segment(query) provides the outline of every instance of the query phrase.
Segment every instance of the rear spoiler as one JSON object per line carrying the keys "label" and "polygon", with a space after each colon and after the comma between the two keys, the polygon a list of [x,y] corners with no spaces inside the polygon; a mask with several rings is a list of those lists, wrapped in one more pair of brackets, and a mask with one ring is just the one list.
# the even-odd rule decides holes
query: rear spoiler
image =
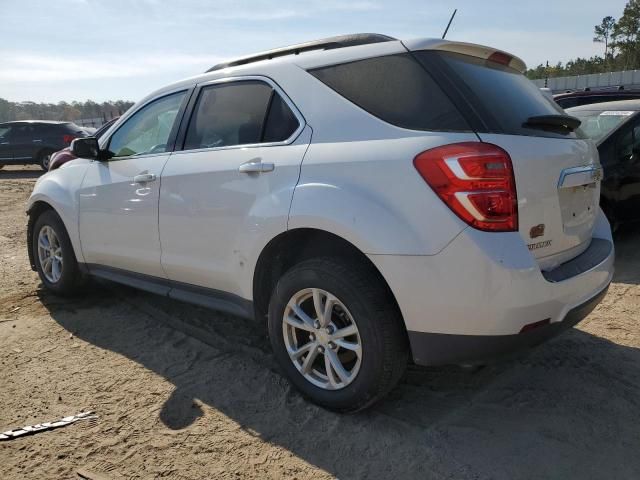
{"label": "rear spoiler", "polygon": [[403,45],[410,51],[423,50],[434,50],[445,51],[472,56],[483,59],[489,59],[506,65],[522,73],[526,71],[527,67],[524,61],[518,57],[506,52],[494,48],[481,45],[463,42],[459,42],[437,39],[416,39],[412,40],[402,41]]}

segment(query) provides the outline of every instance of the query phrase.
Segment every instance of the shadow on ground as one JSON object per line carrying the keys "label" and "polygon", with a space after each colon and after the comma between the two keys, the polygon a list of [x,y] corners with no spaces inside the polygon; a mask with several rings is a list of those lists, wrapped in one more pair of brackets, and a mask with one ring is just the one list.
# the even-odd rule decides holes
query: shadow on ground
{"label": "shadow on ground", "polygon": [[[197,400],[220,411],[263,440],[280,445],[305,460],[341,478],[639,478],[640,460],[637,454],[640,443],[640,351],[573,329],[521,359],[472,371],[455,368],[410,368],[401,385],[383,402],[367,412],[347,417],[325,411],[303,400],[277,372],[262,325],[112,285],[100,285],[80,301],[63,301],[41,291],[41,300],[56,321],[73,334],[101,348],[117,352],[169,380],[176,388],[165,401],[159,417],[169,429],[187,428],[203,414]],[[638,249],[640,231],[632,228],[619,239],[617,281],[637,284],[640,280]]]}
{"label": "shadow on ground", "polygon": [[0,170],[0,181],[6,179],[37,179],[45,173],[42,169],[35,170],[19,169],[11,170],[7,168],[9,167],[5,167]]}

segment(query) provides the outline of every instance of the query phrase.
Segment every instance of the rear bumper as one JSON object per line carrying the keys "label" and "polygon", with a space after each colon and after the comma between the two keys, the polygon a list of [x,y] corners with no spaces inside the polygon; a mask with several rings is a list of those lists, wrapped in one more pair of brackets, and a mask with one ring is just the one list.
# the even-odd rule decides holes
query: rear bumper
{"label": "rear bumper", "polygon": [[[369,255],[389,285],[398,303],[409,335],[414,361],[418,364],[427,365],[481,361],[539,343],[581,320],[602,298],[613,276],[615,255],[609,225],[601,211],[596,224],[592,245],[581,255],[550,272],[542,272],[519,233],[489,233],[467,228],[436,256],[419,256]],[[521,333],[523,327],[543,321],[549,324]]]}
{"label": "rear bumper", "polygon": [[426,365],[468,364],[479,363],[513,354],[520,351],[536,346],[552,338],[577,324],[591,312],[605,296],[609,286],[584,303],[571,309],[562,321],[542,326],[526,332],[510,335],[483,336],[479,335],[455,335],[419,332],[408,332],[414,360],[417,364]]}

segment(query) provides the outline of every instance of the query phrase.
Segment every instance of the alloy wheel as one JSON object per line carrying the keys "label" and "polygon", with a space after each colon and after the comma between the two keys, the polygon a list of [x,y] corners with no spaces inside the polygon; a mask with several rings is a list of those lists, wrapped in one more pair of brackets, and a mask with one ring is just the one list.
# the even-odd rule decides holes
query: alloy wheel
{"label": "alloy wheel", "polygon": [[355,380],[362,362],[362,349],[361,338],[355,320],[343,303],[331,293],[319,288],[306,288],[294,294],[286,306],[283,317],[283,334],[286,348],[290,359],[298,371],[311,383],[320,388],[327,390],[340,390]]}
{"label": "alloy wheel", "polygon": [[45,224],[40,230],[38,236],[38,257],[42,272],[46,279],[52,283],[57,283],[60,279],[62,275],[63,263],[62,247],[59,239],[53,228]]}

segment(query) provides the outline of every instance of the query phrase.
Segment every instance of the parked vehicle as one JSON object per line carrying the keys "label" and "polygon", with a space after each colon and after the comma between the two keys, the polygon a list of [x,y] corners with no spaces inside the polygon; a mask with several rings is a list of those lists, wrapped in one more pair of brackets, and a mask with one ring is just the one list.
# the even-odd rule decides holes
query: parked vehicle
{"label": "parked vehicle", "polygon": [[28,244],[31,264],[47,288],[59,294],[74,294],[89,275],[104,278],[178,299],[265,321],[277,362],[294,385],[319,405],[341,412],[364,409],[387,393],[402,375],[409,356],[420,365],[466,364],[485,360],[537,344],[580,321],[602,298],[612,278],[614,253],[609,225],[598,207],[600,166],[595,145],[575,129],[579,123],[550,101],[521,73],[527,68],[519,58],[493,48],[443,40],[400,41],[383,35],[361,34],[316,41],[246,57],[211,68],[207,73],[168,86],[141,100],[102,139],[76,139],[71,147],[78,160],[39,179],[29,200]]}
{"label": "parked vehicle", "polygon": [[596,142],[604,172],[601,190],[601,206],[614,228],[622,223],[640,220],[640,99],[592,104],[568,109],[567,112],[581,120],[581,129]]}
{"label": "parked vehicle", "polygon": [[[51,155],[49,166],[49,171],[55,170],[64,164],[76,158],[77,158],[71,151],[71,147],[67,147]],[[92,136],[98,139],[116,122],[119,117],[115,117],[115,118],[107,122],[98,129],[91,135],[87,136]]]}
{"label": "parked vehicle", "polygon": [[640,99],[640,90],[636,89],[603,89],[593,90],[589,89],[565,92],[554,95],[554,99],[562,108],[567,109],[573,107],[596,103],[636,99]]}
{"label": "parked vehicle", "polygon": [[0,169],[7,165],[38,164],[44,170],[48,170],[51,154],[69,145],[73,139],[86,136],[86,132],[80,127],[70,122],[29,120],[0,123]]}

